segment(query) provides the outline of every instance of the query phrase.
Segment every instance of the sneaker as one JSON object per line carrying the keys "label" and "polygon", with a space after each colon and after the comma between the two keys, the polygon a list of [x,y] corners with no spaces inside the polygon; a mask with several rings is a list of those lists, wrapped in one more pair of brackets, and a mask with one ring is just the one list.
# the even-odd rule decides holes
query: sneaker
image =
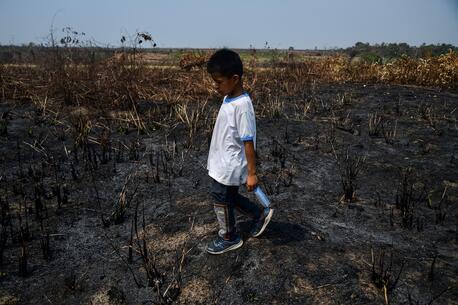
{"label": "sneaker", "polygon": [[259,220],[254,223],[253,227],[250,232],[251,237],[257,237],[261,235],[264,231],[271,219],[274,210],[270,208],[265,208],[263,214],[263,215]]}
{"label": "sneaker", "polygon": [[243,245],[243,241],[240,236],[240,235],[237,234],[236,238],[232,240],[226,240],[218,236],[218,238],[209,243],[207,247],[207,252],[211,254],[221,254],[239,248]]}

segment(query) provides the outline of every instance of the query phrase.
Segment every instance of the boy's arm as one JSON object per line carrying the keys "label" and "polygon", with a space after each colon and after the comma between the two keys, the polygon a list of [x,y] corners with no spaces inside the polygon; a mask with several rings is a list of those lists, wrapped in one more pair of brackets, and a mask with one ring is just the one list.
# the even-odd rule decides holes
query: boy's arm
{"label": "boy's arm", "polygon": [[246,184],[247,188],[248,191],[252,191],[255,187],[257,185],[258,181],[256,174],[256,161],[255,154],[254,145],[253,141],[249,140],[251,141],[245,141],[244,143],[245,153],[247,161],[247,167],[248,175]]}

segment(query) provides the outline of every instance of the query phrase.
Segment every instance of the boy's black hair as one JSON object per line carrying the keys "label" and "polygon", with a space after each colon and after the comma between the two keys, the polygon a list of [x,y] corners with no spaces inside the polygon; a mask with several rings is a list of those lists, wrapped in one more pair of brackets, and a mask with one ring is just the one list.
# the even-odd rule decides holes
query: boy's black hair
{"label": "boy's black hair", "polygon": [[234,75],[239,75],[241,78],[243,74],[243,65],[241,60],[238,54],[231,50],[225,48],[216,51],[209,60],[207,64],[207,72],[211,74],[214,73],[219,73],[226,77],[231,77]]}

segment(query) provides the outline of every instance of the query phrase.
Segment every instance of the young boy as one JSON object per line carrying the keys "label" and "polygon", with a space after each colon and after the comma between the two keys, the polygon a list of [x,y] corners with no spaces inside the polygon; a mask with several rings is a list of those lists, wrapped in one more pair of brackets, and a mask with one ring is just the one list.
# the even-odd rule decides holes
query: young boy
{"label": "young boy", "polygon": [[207,252],[214,254],[219,254],[242,247],[243,241],[236,229],[236,222],[235,209],[253,218],[253,226],[250,232],[251,237],[257,237],[264,231],[272,216],[274,209],[266,208],[261,208],[257,205],[238,193],[239,186],[245,183],[248,191],[252,191],[258,183],[255,160],[256,134],[255,114],[250,97],[243,89],[242,77],[243,73],[243,66],[239,55],[233,51],[226,49],[222,49],[215,52],[211,57],[207,65],[207,69],[215,83],[216,89],[224,98],[215,123],[210,146],[207,165],[209,175],[212,179],[210,194],[214,201],[214,208],[219,225],[218,237],[207,245]]}

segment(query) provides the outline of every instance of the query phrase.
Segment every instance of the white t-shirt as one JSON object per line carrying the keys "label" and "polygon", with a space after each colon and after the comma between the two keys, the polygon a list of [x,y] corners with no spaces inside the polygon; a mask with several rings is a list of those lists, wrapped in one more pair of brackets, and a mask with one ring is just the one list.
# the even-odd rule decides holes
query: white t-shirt
{"label": "white t-shirt", "polygon": [[210,146],[207,164],[208,174],[214,179],[220,183],[226,185],[240,185],[246,182],[247,176],[247,162],[245,154],[244,141],[252,140],[256,149],[256,128],[255,115],[251,99],[247,93],[241,95],[233,98],[225,97],[221,106],[215,123]]}

